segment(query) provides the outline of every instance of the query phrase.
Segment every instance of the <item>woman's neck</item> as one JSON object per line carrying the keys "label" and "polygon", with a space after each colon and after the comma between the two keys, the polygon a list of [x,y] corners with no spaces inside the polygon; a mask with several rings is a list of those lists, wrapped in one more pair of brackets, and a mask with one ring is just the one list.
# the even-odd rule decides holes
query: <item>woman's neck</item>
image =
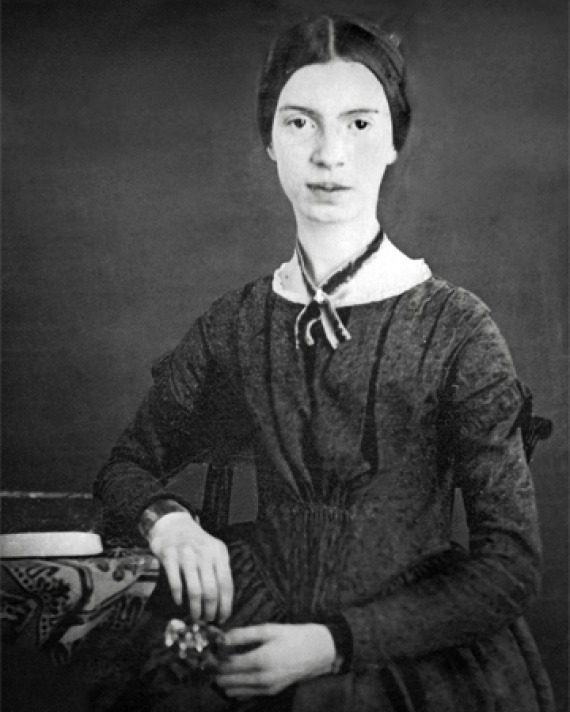
{"label": "woman's neck", "polygon": [[317,223],[307,226],[298,224],[298,237],[307,258],[307,267],[315,283],[319,284],[340,266],[347,261],[356,253],[363,249],[374,239],[380,228],[377,218],[375,218],[362,224],[329,224]]}

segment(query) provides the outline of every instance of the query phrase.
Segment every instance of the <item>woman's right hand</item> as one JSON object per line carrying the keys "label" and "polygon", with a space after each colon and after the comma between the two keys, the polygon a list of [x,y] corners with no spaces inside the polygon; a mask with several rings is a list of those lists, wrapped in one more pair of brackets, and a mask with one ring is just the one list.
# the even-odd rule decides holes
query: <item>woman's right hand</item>
{"label": "woman's right hand", "polygon": [[233,582],[227,548],[223,542],[210,535],[187,512],[172,512],[161,516],[151,529],[148,535],[150,549],[157,557],[164,567],[174,600],[178,605],[182,605],[184,586],[187,592],[191,616],[195,620],[217,621],[222,624],[231,614],[233,598]]}

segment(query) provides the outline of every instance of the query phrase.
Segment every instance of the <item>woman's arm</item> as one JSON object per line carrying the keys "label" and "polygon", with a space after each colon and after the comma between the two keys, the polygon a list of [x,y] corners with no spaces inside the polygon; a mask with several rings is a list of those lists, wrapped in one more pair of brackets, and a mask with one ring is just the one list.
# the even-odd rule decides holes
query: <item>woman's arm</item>
{"label": "woman's arm", "polygon": [[139,522],[144,509],[157,500],[170,499],[188,505],[180,497],[167,489],[168,481],[191,461],[207,454],[212,445],[206,428],[205,395],[211,388],[209,382],[214,376],[202,323],[198,319],[178,347],[155,363],[152,369],[153,385],[137,412],[134,419],[119,438],[107,462],[95,479],[94,494],[103,506],[105,533],[108,537],[129,540],[137,536]]}
{"label": "woman's arm", "polygon": [[154,384],[138,411],[134,420],[121,436],[108,462],[97,477],[94,488],[96,497],[102,502],[104,514],[104,533],[109,540],[132,541],[141,523],[150,547],[164,566],[175,601],[180,605],[186,592],[192,617],[223,621],[231,614],[233,586],[227,549],[223,543],[203,530],[178,495],[168,490],[168,481],[191,461],[204,461],[219,447],[242,435],[232,423],[247,423],[245,418],[235,418],[238,399],[228,377],[212,354],[212,340],[208,334],[213,332],[218,340],[226,340],[231,330],[224,326],[233,322],[211,312],[196,322],[176,349],[156,363],[153,369]]}
{"label": "woman's arm", "polygon": [[516,422],[522,403],[522,397],[506,345],[493,321],[486,313],[458,350],[449,369],[442,400],[442,442],[454,456],[457,484],[462,488],[470,533],[470,552],[464,557],[459,557],[439,572],[361,606],[352,607],[342,612],[353,633],[353,666],[382,665],[393,658],[421,656],[439,649],[469,644],[502,629],[521,615],[538,589],[541,552],[533,487]]}

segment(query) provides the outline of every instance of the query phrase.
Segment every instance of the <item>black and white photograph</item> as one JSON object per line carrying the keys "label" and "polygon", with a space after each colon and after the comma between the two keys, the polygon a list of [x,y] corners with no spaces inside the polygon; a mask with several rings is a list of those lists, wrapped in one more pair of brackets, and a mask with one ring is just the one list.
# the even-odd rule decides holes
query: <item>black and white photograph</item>
{"label": "black and white photograph", "polygon": [[0,563],[3,712],[568,712],[568,4],[555,0],[2,0],[2,437]]}

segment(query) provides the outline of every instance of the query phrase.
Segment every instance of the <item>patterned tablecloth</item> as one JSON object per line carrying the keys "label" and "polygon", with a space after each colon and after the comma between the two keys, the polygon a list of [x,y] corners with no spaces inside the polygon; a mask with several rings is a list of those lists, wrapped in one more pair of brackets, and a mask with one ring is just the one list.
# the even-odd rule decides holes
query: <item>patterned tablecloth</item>
{"label": "patterned tablecloth", "polygon": [[131,630],[140,618],[158,580],[159,566],[157,559],[147,551],[123,549],[92,557],[45,559],[1,559],[0,617],[2,625],[2,637],[4,642],[46,651],[55,663],[67,663],[88,633],[103,625],[107,631]]}

